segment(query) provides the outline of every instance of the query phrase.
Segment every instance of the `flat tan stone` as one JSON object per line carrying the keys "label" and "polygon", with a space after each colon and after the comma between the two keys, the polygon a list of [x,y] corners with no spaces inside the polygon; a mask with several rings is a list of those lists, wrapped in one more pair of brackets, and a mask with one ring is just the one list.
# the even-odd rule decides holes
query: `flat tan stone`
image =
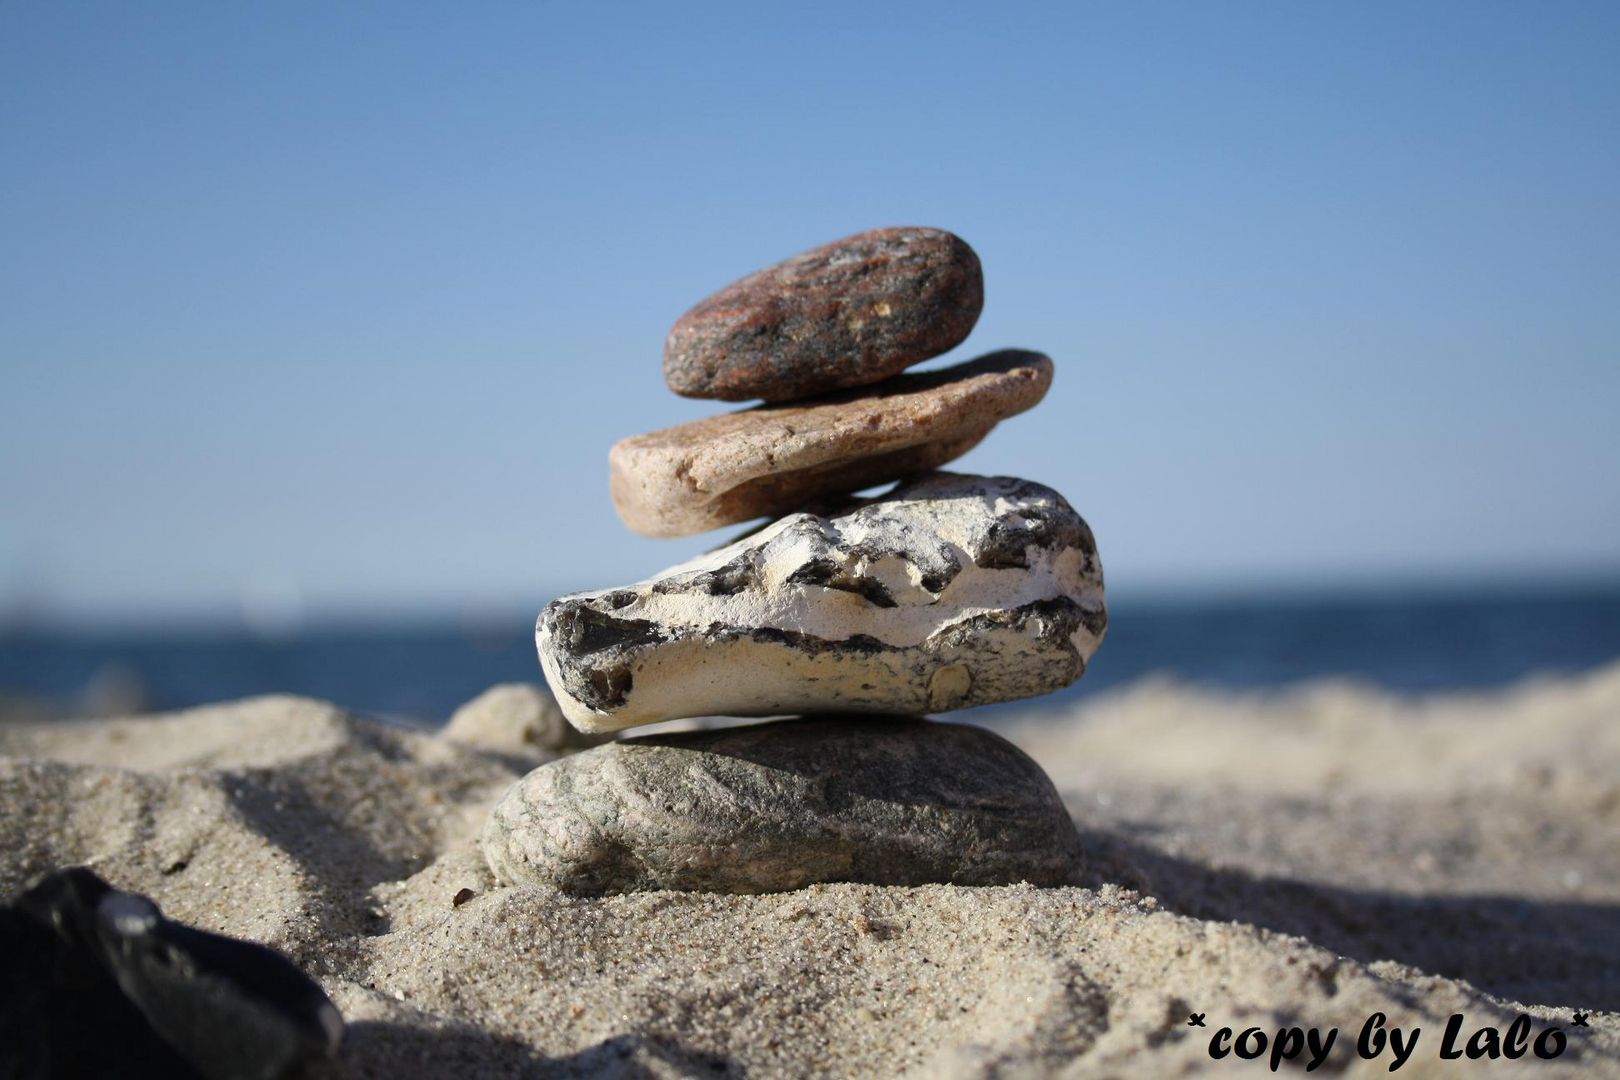
{"label": "flat tan stone", "polygon": [[685,536],[732,524],[796,511],[823,497],[842,494],[935,469],[975,447],[1000,420],[1031,408],[1044,397],[1053,376],[1052,360],[1040,353],[1005,349],[940,371],[900,375],[878,384],[810,400],[732,412],[621,440],[610,451],[611,491],[619,515],[634,532],[653,537]]}

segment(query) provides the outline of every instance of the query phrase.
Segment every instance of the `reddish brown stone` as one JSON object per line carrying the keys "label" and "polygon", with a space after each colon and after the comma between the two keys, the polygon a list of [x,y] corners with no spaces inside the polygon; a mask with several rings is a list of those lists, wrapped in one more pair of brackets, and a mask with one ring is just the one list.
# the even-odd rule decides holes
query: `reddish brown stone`
{"label": "reddish brown stone", "polygon": [[904,227],[868,231],[809,251],[743,278],[699,303],[678,320],[665,341],[664,374],[670,388],[683,396],[727,400],[788,401],[883,380],[912,365],[949,350],[967,337],[982,310],[983,287],[980,263],[972,249],[956,235],[937,229]]}

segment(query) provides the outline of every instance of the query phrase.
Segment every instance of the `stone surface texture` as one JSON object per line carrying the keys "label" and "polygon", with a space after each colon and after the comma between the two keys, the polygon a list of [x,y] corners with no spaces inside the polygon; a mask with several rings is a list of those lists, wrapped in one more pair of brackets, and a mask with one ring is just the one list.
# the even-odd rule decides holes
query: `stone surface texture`
{"label": "stone surface texture", "polygon": [[819,712],[921,714],[1047,694],[1079,679],[1106,629],[1102,574],[1090,528],[1060,495],[1040,484],[1018,479],[937,473],[825,516],[800,512],[639,584],[565,596],[547,605],[537,623],[537,644],[543,668],[565,716],[583,731],[609,731],[676,718],[710,715],[764,716]]}
{"label": "stone surface texture", "polygon": [[554,697],[546,687],[525,683],[495,685],[458,708],[439,735],[442,739],[465,746],[494,753],[538,757],[585,748],[601,741],[574,728],[564,717]]}
{"label": "stone surface texture", "polygon": [[486,859],[500,882],[550,885],[571,893],[593,895],[663,889],[733,893],[784,892],[814,883],[844,881],[906,886],[940,882],[966,885],[1070,883],[1079,871],[1079,841],[1063,803],[1041,768],[1008,741],[980,728],[911,718],[819,717],[620,741],[542,766],[515,784],[496,806],[482,836]]}
{"label": "stone surface texture", "polygon": [[619,441],[610,451],[610,487],[620,517],[634,532],[657,537],[681,536],[800,509],[816,499],[855,491],[934,469],[970,450],[1001,420],[1031,408],[1043,398],[1054,374],[1051,359],[1037,352],[1004,350],[938,371],[900,375],[879,385],[789,405],[764,406],[707,418]]}
{"label": "stone surface texture", "polygon": [[787,401],[880,381],[912,365],[949,350],[968,337],[984,302],[979,258],[965,242],[947,231],[925,228],[888,228],[861,233],[799,255],[745,277],[700,302],[677,321],[667,337],[664,354],[665,379],[672,390],[684,396],[735,401],[754,400]]}

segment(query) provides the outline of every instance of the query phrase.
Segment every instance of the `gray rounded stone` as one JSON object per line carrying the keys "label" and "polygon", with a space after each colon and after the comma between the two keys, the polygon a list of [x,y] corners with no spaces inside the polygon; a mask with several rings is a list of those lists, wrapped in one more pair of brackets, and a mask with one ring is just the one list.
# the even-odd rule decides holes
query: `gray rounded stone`
{"label": "gray rounded stone", "polygon": [[546,885],[581,896],[665,889],[730,893],[782,892],[821,882],[855,882],[902,886],[932,883],[1057,885],[1074,881],[1079,865],[1079,839],[1059,795],[1039,766],[1009,742],[981,728],[912,718],[814,717],[729,728],[622,740],[541,766],[516,783],[494,808],[483,835],[483,852],[501,883]]}

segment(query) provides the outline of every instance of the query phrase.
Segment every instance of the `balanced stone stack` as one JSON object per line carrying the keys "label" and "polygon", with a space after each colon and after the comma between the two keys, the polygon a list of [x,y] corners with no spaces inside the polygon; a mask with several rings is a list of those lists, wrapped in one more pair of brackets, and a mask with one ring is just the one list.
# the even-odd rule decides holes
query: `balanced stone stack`
{"label": "balanced stone stack", "polygon": [[[825,881],[980,884],[1071,881],[1079,858],[1076,833],[1049,779],[1022,753],[987,730],[921,719],[922,715],[1052,693],[1081,677],[1107,626],[1102,577],[1091,529],[1058,493],[1034,481],[934,471],[979,444],[1000,421],[1037,405],[1053,378],[1050,358],[1012,349],[926,373],[901,372],[960,344],[975,324],[984,298],[979,260],[968,244],[946,231],[894,227],[855,235],[750,275],[704,300],[676,322],[665,345],[664,374],[670,388],[683,396],[766,403],[620,441],[610,453],[612,499],[626,525],[645,536],[677,537],[762,518],[771,520],[737,540],[636,584],[565,596],[546,606],[536,627],[541,664],[566,718],[583,733],[605,733],[666,720],[713,716],[806,718],[701,732],[619,740],[540,767],[515,785],[494,810],[483,839],[489,864],[502,881],[545,883],[580,895],[662,888],[761,893]],[[852,493],[899,481],[874,498]]]}

